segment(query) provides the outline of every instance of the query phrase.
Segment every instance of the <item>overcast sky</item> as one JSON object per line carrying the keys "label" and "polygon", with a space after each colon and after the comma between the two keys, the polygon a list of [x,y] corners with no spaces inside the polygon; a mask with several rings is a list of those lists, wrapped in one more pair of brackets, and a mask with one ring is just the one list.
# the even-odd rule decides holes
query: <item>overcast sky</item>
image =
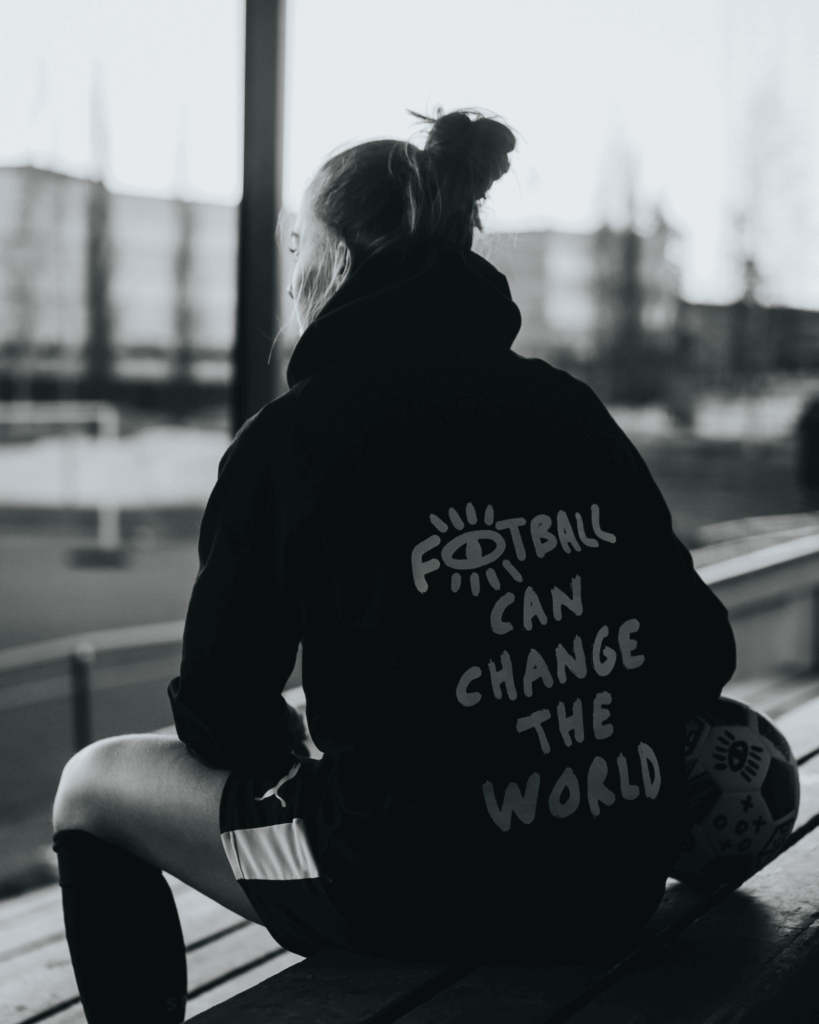
{"label": "overcast sky", "polygon": [[[657,205],[679,233],[684,295],[698,301],[732,301],[739,290],[738,268],[742,249],[758,256],[767,300],[819,309],[819,2],[813,0],[415,0],[288,0],[285,191],[292,203],[326,153],[343,144],[379,136],[408,138],[415,130],[406,108],[477,106],[504,116],[521,137],[512,173],[493,189],[485,218],[486,226],[520,230],[548,227],[590,231],[604,219],[622,222],[629,178],[635,182],[638,214],[645,222]],[[85,175],[102,160],[107,183],[113,190],[238,202],[241,186],[241,94],[243,13],[242,0],[0,0],[0,164],[30,163]]]}

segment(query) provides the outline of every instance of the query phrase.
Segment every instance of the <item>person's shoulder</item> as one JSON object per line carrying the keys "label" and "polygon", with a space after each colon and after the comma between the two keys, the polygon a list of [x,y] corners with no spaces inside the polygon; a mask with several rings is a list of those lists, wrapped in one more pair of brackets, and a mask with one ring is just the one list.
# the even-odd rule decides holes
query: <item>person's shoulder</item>
{"label": "person's shoulder", "polygon": [[619,429],[602,401],[592,387],[568,371],[556,367],[543,358],[536,356],[525,356],[510,349],[509,357],[512,370],[550,399],[568,407],[576,412],[595,416],[603,423]]}
{"label": "person's shoulder", "polygon": [[514,366],[518,368],[519,372],[548,383],[552,386],[559,386],[579,389],[594,394],[586,384],[566,370],[559,369],[542,356],[524,355],[513,348],[508,351],[509,358]]}
{"label": "person's shoulder", "polygon": [[219,469],[220,475],[229,464],[248,466],[254,464],[268,466],[287,451],[292,431],[300,386],[297,386],[266,404],[242,424],[223,455]]}
{"label": "person's shoulder", "polygon": [[238,442],[244,447],[249,447],[260,443],[267,444],[271,437],[281,438],[282,431],[292,424],[297,406],[299,393],[303,387],[299,384],[267,403],[244,422],[235,435],[233,444]]}
{"label": "person's shoulder", "polygon": [[562,444],[575,458],[588,459],[609,469],[620,471],[629,467],[630,472],[638,469],[642,461],[633,444],[613,417],[605,404],[590,385],[567,371],[556,367],[539,357],[529,357],[511,352],[510,373],[519,377],[519,386],[513,389],[518,401],[523,398],[536,422],[543,424],[554,444]]}

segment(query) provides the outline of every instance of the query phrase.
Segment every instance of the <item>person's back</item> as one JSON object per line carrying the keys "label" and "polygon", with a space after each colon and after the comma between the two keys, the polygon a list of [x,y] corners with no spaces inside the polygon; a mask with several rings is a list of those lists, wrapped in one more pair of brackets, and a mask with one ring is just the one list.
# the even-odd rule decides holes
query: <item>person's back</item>
{"label": "person's back", "polygon": [[[683,728],[687,716],[714,700],[734,669],[735,646],[725,610],[695,573],[689,554],[673,535],[669,513],[641,458],[590,390],[567,374],[510,351],[521,320],[504,277],[471,251],[480,201],[508,167],[515,136],[497,120],[459,111],[434,120],[424,149],[389,140],[360,144],[329,159],[311,183],[296,224],[292,289],[302,332],[288,367],[289,392],[245,423],[224,457],[200,530],[200,566],[186,619],[182,665],[168,688],[179,737],[125,736],[91,745],[68,763],[56,798],[54,822],[69,944],[88,1023],[184,1019],[185,953],[173,900],[160,872],[167,871],[270,931],[284,947],[306,956],[328,946],[417,960],[510,957],[586,947],[592,914],[594,937],[606,941],[643,924],[656,907],[685,830]],[[302,644],[307,720],[321,760],[293,752],[284,688]],[[140,992],[123,1017],[120,993]]]}
{"label": "person's back", "polygon": [[[302,797],[316,808],[307,830],[347,917],[362,921],[375,914],[379,944],[405,937],[413,918],[426,930],[432,911],[447,919],[461,948],[467,935],[484,944],[526,897],[542,908],[562,936],[571,920],[594,907],[604,930],[609,901],[615,928],[643,918],[659,897],[683,830],[682,727],[687,712],[719,693],[731,655],[724,611],[694,574],[690,560],[673,537],[668,513],[639,456],[588,388],[539,360],[522,359],[510,351],[520,321],[503,278],[477,256],[437,244],[399,255],[374,257],[301,339],[290,366],[291,393],[267,408],[247,430],[243,443],[270,467],[269,488],[262,487],[276,541],[294,568],[286,604],[302,606],[303,676],[311,735],[328,760]],[[224,660],[210,642],[186,668],[196,687],[223,679],[239,633],[247,652],[247,611],[237,602],[235,624],[220,623]],[[258,665],[247,677],[259,680],[277,644],[290,649],[299,639],[274,630],[257,641]],[[260,567],[249,553],[244,591],[252,604]],[[239,714],[253,713],[254,685]],[[288,479],[287,493],[275,497],[275,482]],[[196,621],[197,591],[188,625]]]}

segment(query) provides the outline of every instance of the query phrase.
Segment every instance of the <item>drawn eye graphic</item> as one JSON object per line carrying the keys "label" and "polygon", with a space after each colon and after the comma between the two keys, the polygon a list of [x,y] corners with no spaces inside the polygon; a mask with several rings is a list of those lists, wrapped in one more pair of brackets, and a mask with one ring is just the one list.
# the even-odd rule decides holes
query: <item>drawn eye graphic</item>
{"label": "drawn eye graphic", "polygon": [[714,755],[714,769],[721,771],[728,770],[732,772],[739,773],[746,782],[750,782],[758,772],[762,758],[763,748],[756,744],[751,744],[741,739],[737,739],[734,733],[727,729],[717,739]]}
{"label": "drawn eye graphic", "polygon": [[[451,590],[457,593],[462,581],[461,572],[469,572],[471,591],[474,596],[480,595],[480,576],[476,570],[489,566],[502,557],[506,549],[506,540],[498,531],[491,529],[479,529],[461,533],[446,543],[441,551],[441,559],[445,565],[454,571],[451,577]],[[465,531],[466,525],[460,515],[453,507],[447,512],[452,525],[457,531]],[[486,581],[496,591],[501,589],[501,583],[494,568],[486,568]],[[448,524],[435,514],[430,514],[430,521],[438,532],[444,534],[450,530]],[[466,521],[471,526],[477,525],[478,519],[474,506],[470,501],[465,508]],[[517,582],[522,582],[522,576],[511,562],[504,558],[502,566]],[[485,527],[491,527],[494,523],[494,507],[489,505],[485,508],[483,520]]]}

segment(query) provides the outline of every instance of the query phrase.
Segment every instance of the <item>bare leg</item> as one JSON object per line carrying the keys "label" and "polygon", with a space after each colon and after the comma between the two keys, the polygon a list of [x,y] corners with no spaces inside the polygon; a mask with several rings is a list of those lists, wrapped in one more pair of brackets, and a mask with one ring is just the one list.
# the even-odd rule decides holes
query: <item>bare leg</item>
{"label": "bare leg", "polygon": [[122,736],[96,742],[75,755],[65,767],[54,805],[54,830],[82,830],[124,848],[149,863],[174,876],[252,922],[261,923],[233,874],[223,850],[219,828],[219,806],[228,771],[207,768],[195,759],[175,736],[146,734]]}

